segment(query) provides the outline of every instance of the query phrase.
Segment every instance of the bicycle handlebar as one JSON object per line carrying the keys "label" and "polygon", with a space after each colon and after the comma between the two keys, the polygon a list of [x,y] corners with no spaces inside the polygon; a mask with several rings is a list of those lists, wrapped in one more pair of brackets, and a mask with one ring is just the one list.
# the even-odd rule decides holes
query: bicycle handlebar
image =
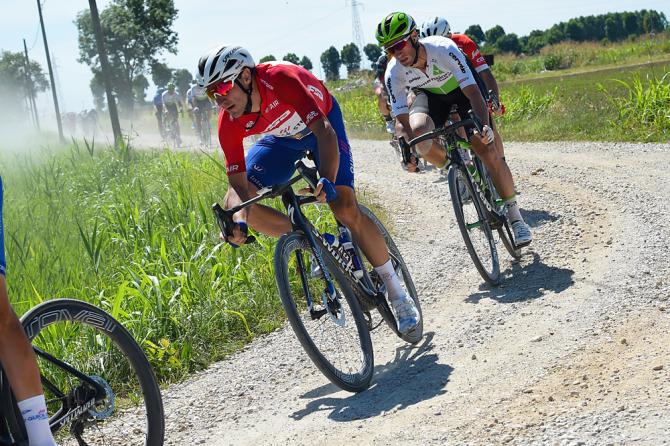
{"label": "bicycle handlebar", "polygon": [[412,139],[408,143],[403,137],[397,138],[401,147],[404,145],[408,148],[410,148],[418,143],[429,139],[433,139],[438,136],[451,133],[456,135],[456,130],[462,127],[473,125],[481,134],[482,128],[481,122],[471,109],[468,112],[471,118],[462,120],[448,126],[438,128]]}
{"label": "bicycle handlebar", "polygon": [[[295,164],[296,170],[300,173],[287,182],[268,188],[259,190],[257,196],[242,203],[230,209],[224,210],[217,201],[211,206],[222,233],[226,238],[232,235],[236,223],[233,220],[233,215],[239,211],[257,202],[265,199],[279,196],[294,184],[304,178],[312,189],[315,189],[318,181],[317,176],[317,169],[308,167],[304,164],[302,160],[298,160]],[[316,201],[316,197],[309,197],[301,201],[301,204],[308,204]],[[248,236],[244,244],[254,243],[257,239],[253,236]]]}

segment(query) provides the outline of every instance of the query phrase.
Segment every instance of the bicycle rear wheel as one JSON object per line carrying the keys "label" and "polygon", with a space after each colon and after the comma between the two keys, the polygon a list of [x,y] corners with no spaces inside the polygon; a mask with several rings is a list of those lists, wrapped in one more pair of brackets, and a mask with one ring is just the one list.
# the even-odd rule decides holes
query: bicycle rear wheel
{"label": "bicycle rear wheel", "polygon": [[347,391],[358,392],[368,388],[374,371],[373,349],[367,325],[357,299],[348,281],[336,265],[330,254],[323,253],[324,261],[335,285],[336,299],[331,299],[325,291],[326,283],[322,277],[311,277],[307,259],[312,251],[308,240],[300,230],[283,235],[278,242],[274,255],[275,275],[280,297],[288,319],[299,341],[317,368],[334,384]]}
{"label": "bicycle rear wheel", "polygon": [[449,169],[448,178],[451,199],[458,225],[469,254],[476,268],[484,280],[491,285],[499,285],[500,275],[500,268],[494,236],[484,208],[479,196],[476,194],[465,167],[454,163]]}
{"label": "bicycle rear wheel", "polygon": [[[52,426],[58,443],[62,446],[85,444],[116,445],[138,445],[155,446],[162,445],[164,440],[164,416],[160,389],[146,356],[128,331],[105,311],[81,301],[65,299],[57,299],[38,305],[23,316],[22,323],[38,354],[38,361]],[[72,371],[59,365],[59,361],[66,363],[80,373],[98,383],[103,392]]]}
{"label": "bicycle rear wheel", "polygon": [[416,289],[406,264],[392,237],[381,222],[371,210],[364,206],[359,204],[359,208],[363,214],[369,217],[374,223],[380,231],[386,243],[395,270],[400,280],[401,284],[407,293],[412,299],[420,315],[420,321],[416,328],[410,332],[400,336],[404,341],[414,344],[418,342],[422,339],[423,331],[423,316],[420,303]]}

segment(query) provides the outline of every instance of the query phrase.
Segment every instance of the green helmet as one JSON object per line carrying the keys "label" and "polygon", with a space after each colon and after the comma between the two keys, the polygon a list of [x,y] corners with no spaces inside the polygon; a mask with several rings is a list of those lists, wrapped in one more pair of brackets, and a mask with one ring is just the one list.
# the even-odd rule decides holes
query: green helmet
{"label": "green helmet", "polygon": [[173,82],[169,82],[167,85],[168,92],[169,91],[174,91],[176,86],[175,85]]}
{"label": "green helmet", "polygon": [[385,47],[390,42],[409,35],[411,33],[416,29],[416,25],[414,19],[409,15],[402,12],[395,12],[388,15],[378,24],[376,32],[376,38],[380,46]]}

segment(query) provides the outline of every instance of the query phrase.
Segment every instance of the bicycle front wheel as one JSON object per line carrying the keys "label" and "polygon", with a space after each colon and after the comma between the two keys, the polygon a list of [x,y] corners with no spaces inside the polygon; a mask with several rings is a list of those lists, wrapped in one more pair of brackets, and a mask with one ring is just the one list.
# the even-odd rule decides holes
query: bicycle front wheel
{"label": "bicycle front wheel", "polygon": [[50,415],[50,422],[58,443],[62,446],[86,444],[94,445],[135,445],[158,446],[164,442],[164,416],[160,389],[146,356],[128,331],[110,315],[95,306],[77,300],[57,299],[38,305],[23,316],[22,323],[38,354],[38,363]]}
{"label": "bicycle front wheel", "polygon": [[278,242],[274,255],[275,275],[280,297],[288,319],[299,341],[315,365],[332,383],[345,390],[353,392],[359,392],[368,388],[373,374],[374,363],[372,344],[366,321],[351,286],[330,255],[323,253],[324,261],[335,286],[335,298],[328,294],[323,274],[317,276],[309,271],[309,255],[312,251],[309,242],[302,232],[298,231],[283,235]]}
{"label": "bicycle front wheel", "polygon": [[465,167],[461,165],[454,164],[449,168],[448,179],[451,199],[458,225],[469,254],[476,268],[484,280],[491,285],[499,285],[500,275],[499,261],[493,233],[479,196],[476,194]]}

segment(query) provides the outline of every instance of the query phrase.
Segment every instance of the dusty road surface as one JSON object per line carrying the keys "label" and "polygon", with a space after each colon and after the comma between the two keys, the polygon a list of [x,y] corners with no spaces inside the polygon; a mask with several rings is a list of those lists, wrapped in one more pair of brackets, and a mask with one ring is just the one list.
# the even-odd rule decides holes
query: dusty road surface
{"label": "dusty road surface", "polygon": [[357,395],[338,390],[316,370],[288,328],[257,340],[236,355],[165,391],[168,445],[201,444],[209,445],[424,444],[667,444],[670,440],[670,266],[668,260],[670,240],[670,145],[642,145],[607,143],[559,143],[507,144],[507,157],[517,180],[523,214],[534,230],[535,240],[518,263],[512,263],[501,246],[500,253],[505,279],[497,289],[485,286],[469,259],[453,216],[445,176],[433,169],[417,175],[401,172],[387,142],[353,140],[358,191],[372,197],[388,214],[388,220],[417,285],[424,308],[426,338],[416,346],[406,346],[385,327],[373,332],[376,369],[370,389]]}

